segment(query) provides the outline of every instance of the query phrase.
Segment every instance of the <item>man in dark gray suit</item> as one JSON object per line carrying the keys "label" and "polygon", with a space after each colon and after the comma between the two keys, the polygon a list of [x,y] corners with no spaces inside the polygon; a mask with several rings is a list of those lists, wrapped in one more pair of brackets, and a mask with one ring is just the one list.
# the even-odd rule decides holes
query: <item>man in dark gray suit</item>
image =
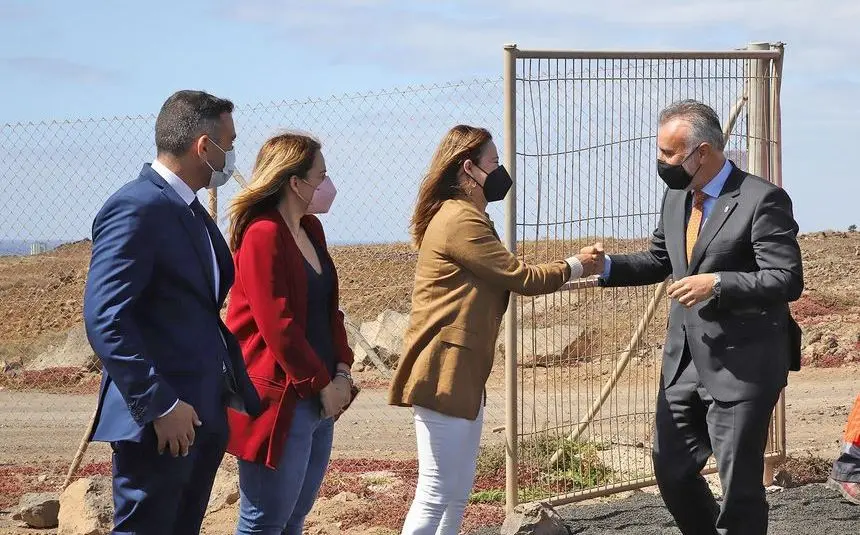
{"label": "man in dark gray suit", "polygon": [[[789,369],[800,369],[800,333],[787,304],[801,296],[803,282],[801,258],[791,200],[785,190],[741,170],[723,156],[724,141],[718,116],[709,106],[690,100],[673,104],[661,112],[658,136],[658,173],[667,185],[659,223],[648,250],[636,254],[604,256],[589,271],[602,274],[601,285],[613,287],[654,284],[673,276],[667,295],[672,299],[656,411],[656,431],[652,455],[661,495],[682,533],[690,535],[723,534],[766,534],[768,510],[763,483],[764,457],[771,413],[786,382]],[[723,490],[723,503],[719,506],[700,473],[712,453],[716,458]],[[584,248],[582,253],[603,253],[602,244]]]}

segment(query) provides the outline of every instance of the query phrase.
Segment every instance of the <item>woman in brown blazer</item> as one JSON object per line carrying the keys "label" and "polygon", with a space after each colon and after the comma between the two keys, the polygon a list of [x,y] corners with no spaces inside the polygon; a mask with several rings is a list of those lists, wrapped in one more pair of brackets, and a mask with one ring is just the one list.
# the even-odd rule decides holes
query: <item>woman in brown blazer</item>
{"label": "woman in brown blazer", "polygon": [[529,296],[555,292],[567,281],[595,273],[595,257],[584,254],[546,264],[526,265],[503,246],[485,210],[488,203],[504,199],[513,182],[499,162],[498,151],[487,129],[461,125],[452,128],[441,141],[421,186],[411,225],[412,239],[419,250],[411,312],[404,350],[390,388],[389,404],[413,407],[419,460],[418,489],[401,533],[405,535],[457,535],[474,481],[483,417],[484,389],[494,361],[494,347],[511,292]]}

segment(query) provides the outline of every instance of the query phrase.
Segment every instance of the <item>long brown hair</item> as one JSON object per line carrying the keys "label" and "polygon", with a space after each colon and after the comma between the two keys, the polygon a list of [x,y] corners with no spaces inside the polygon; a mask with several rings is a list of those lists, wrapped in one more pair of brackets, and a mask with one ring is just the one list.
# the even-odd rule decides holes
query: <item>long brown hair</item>
{"label": "long brown hair", "polygon": [[307,135],[292,133],[284,133],[268,139],[261,148],[256,159],[250,184],[236,195],[229,208],[230,225],[229,229],[231,250],[235,251],[239,248],[243,235],[252,221],[261,214],[275,208],[283,195],[285,186],[292,176],[305,177],[312,166],[317,154],[321,149],[321,142]]}
{"label": "long brown hair", "polygon": [[462,125],[457,125],[448,131],[441,141],[432,158],[429,169],[421,184],[415,209],[412,217],[410,230],[414,246],[420,248],[429,223],[439,210],[445,200],[464,196],[465,192],[460,185],[458,179],[459,170],[466,160],[477,161],[483,149],[492,139],[490,132],[484,128]]}

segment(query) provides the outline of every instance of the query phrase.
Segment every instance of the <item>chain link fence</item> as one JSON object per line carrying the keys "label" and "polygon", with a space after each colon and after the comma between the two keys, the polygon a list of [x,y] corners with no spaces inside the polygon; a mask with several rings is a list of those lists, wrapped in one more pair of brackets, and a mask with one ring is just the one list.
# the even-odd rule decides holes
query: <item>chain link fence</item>
{"label": "chain link fence", "polygon": [[[341,304],[357,359],[355,374],[364,391],[336,426],[333,466],[321,492],[324,498],[349,490],[370,505],[341,523],[344,530],[358,522],[398,529],[410,500],[416,472],[412,412],[386,406],[388,377],[398,357],[410,303],[416,254],[408,244],[408,224],[420,181],[438,141],[453,124],[464,123],[488,127],[503,147],[504,79],[495,78],[307,100],[239,105],[235,113],[238,177],[220,190],[210,206],[224,232],[228,204],[250,172],[258,148],[267,137],[287,128],[308,131],[320,138],[338,196],[331,212],[322,217],[342,285]],[[14,124],[0,127],[0,155],[5,163],[0,188],[0,398],[0,510],[12,506],[23,491],[59,488],[92,417],[99,380],[99,364],[88,345],[82,323],[82,299],[90,252],[90,223],[103,201],[154,157],[154,115]],[[650,482],[650,435],[666,304],[650,304],[655,288],[600,291],[587,284],[546,297],[517,299],[514,382],[505,379],[505,340],[500,338],[496,366],[488,381],[483,450],[466,528],[501,521],[506,479],[505,430],[519,452],[516,463],[517,501],[585,495]],[[657,111],[669,101],[691,96],[713,104],[725,122],[747,90],[749,78],[744,60],[555,59],[521,60],[516,64],[516,142],[509,156],[518,168],[513,236],[522,257],[531,262],[562,258],[601,238],[612,253],[639,249],[655,225],[662,191],[655,179],[653,156]],[[746,112],[739,117],[729,139],[730,154],[742,168],[748,161],[750,130]],[[97,443],[88,448],[78,475],[109,474],[109,449]],[[506,420],[506,389],[517,393],[511,420]],[[654,318],[631,343],[643,315],[651,309]],[[594,404],[619,369],[612,390],[596,410]],[[505,220],[501,202],[488,210],[497,224]]]}
{"label": "chain link fence", "polygon": [[[396,363],[409,310],[416,254],[408,244],[408,226],[420,180],[440,139],[451,126],[462,123],[484,126],[498,134],[501,128],[501,78],[494,78],[304,100],[238,105],[235,115],[238,178],[220,189],[213,204],[221,230],[227,232],[226,208],[244,180],[249,180],[256,152],[267,137],[285,129],[307,131],[321,139],[329,173],[339,190],[331,213],[321,216],[341,281],[341,306],[346,314],[351,341],[358,358],[356,376],[364,391],[337,425],[334,453],[339,474],[328,479],[322,495],[368,487],[360,477],[363,472],[380,470],[414,482],[414,435],[411,411],[386,406],[388,378]],[[87,429],[95,405],[100,367],[87,342],[82,322],[82,299],[90,253],[90,223],[103,202],[121,185],[137,177],[143,164],[154,158],[154,116],[154,115],[2,125],[0,132],[0,155],[6,163],[0,187],[0,351],[0,509],[11,506],[23,490],[51,489],[59,485]],[[487,410],[487,440],[499,442],[503,436],[490,430],[504,421],[503,384],[490,391]],[[78,474],[108,473],[109,449],[99,443],[89,446]],[[408,505],[409,484],[385,505],[395,509],[383,523],[395,525]],[[491,207],[491,216],[501,221],[501,207]]]}
{"label": "chain link fence", "polygon": [[[739,167],[778,182],[778,119],[778,89],[781,49],[703,53],[524,52],[511,47],[507,94],[510,120],[505,126],[516,148],[509,155],[516,170],[516,199],[509,207],[508,222],[514,222],[520,257],[537,263],[566,257],[595,242],[603,242],[609,256],[646,250],[651,233],[658,223],[665,186],[656,177],[655,151],[659,111],[672,102],[692,98],[714,107],[725,127],[726,153]],[[517,299],[514,312],[517,340],[510,372],[511,407],[509,440],[517,445],[508,474],[509,503],[545,500],[562,503],[655,484],[651,458],[654,413],[668,313],[666,283],[645,287],[598,289],[593,278],[550,296]],[[786,451],[778,407],[767,454],[777,459]]]}

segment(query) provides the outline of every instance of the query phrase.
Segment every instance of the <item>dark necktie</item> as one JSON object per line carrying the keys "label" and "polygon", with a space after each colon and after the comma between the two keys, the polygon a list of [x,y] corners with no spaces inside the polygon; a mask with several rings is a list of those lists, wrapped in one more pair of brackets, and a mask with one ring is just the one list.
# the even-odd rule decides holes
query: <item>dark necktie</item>
{"label": "dark necktie", "polygon": [[198,223],[198,240],[202,247],[202,249],[205,253],[204,268],[209,278],[210,285],[214,296],[215,291],[214,286],[214,268],[212,260],[212,248],[213,246],[206,221],[209,216],[197,198],[195,198],[190,207]]}
{"label": "dark necktie", "polygon": [[[212,286],[214,296],[214,267],[211,258],[214,246],[207,223],[209,216],[197,198],[189,205],[199,225],[197,226],[200,230],[198,238],[203,246],[203,250],[207,252],[206,256],[208,260],[204,262],[209,279]],[[244,412],[244,403],[238,393],[238,389],[233,371],[234,370],[228,356],[222,364],[222,368],[224,372],[224,389],[225,403],[229,406],[237,410]]]}

